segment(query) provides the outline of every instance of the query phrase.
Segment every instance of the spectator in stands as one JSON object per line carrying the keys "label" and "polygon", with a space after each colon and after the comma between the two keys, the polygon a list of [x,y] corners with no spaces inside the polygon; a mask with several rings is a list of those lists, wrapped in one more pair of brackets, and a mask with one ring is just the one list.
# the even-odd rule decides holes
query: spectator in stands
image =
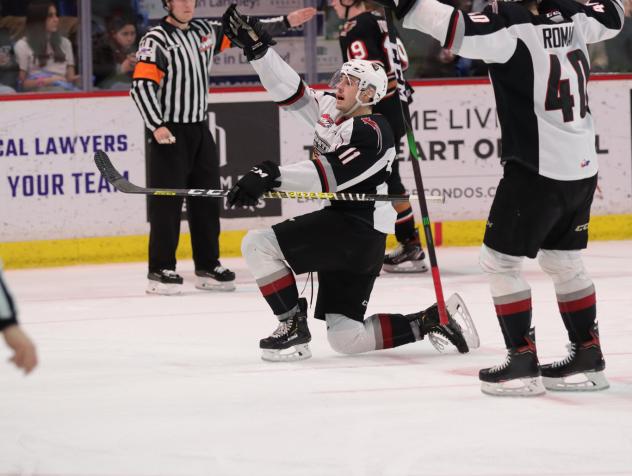
{"label": "spectator in stands", "polygon": [[93,52],[94,56],[94,66],[95,86],[104,89],[130,89],[134,68],[136,64],[137,32],[135,20],[118,14],[107,21],[107,32],[104,38],[96,42]]}
{"label": "spectator in stands", "polygon": [[[9,29],[5,28],[0,28],[0,94],[11,94],[16,92],[18,73],[18,68]],[[2,15],[2,5],[0,2],[0,18]]]}
{"label": "spectator in stands", "polygon": [[75,61],[70,41],[58,33],[59,19],[54,2],[32,2],[27,6],[26,25],[26,35],[15,44],[15,52],[19,67],[19,82],[24,91],[60,91],[77,90],[76,84],[79,79],[75,72]]}

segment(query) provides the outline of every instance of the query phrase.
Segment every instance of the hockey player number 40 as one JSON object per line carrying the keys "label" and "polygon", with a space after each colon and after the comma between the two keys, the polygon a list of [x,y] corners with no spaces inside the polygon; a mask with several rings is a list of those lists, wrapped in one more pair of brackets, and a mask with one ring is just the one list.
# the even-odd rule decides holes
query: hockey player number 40
{"label": "hockey player number 40", "polygon": [[[555,54],[550,54],[550,69],[545,104],[545,110],[550,111],[561,110],[563,116],[564,122],[572,122],[574,118],[575,97],[571,94],[570,79],[562,78],[561,75],[562,69],[559,57]],[[576,74],[579,96],[579,110],[580,118],[584,118],[588,110],[588,99],[586,91],[586,86],[589,75],[589,64],[587,59],[582,50],[578,49],[570,52],[566,55]]]}

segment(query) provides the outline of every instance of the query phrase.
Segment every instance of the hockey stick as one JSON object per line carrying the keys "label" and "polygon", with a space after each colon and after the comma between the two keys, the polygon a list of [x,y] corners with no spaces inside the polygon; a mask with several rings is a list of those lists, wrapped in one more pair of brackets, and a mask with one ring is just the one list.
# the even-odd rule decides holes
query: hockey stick
{"label": "hockey stick", "polygon": [[[399,101],[401,111],[404,121],[409,149],[414,158],[412,162],[416,189],[423,193],[424,189],[419,163],[420,159],[412,129],[412,125],[405,82],[401,65],[391,10],[385,7],[385,13],[389,42],[389,59],[396,76]],[[448,318],[436,255],[427,203],[423,195],[419,199],[423,227],[426,239],[433,281],[441,325],[448,325]]]}
{"label": "hockey stick", "polygon": [[[222,198],[228,196],[229,190],[199,189],[190,189],[150,188],[141,187],[130,182],[115,168],[107,154],[100,150],[95,153],[94,161],[98,169],[108,182],[121,192],[126,193],[159,196],[178,196],[189,197]],[[311,192],[289,191],[274,191],[263,194],[263,198],[272,199],[295,199],[353,201],[384,201],[395,202],[419,198],[415,195],[387,195],[344,192]],[[444,196],[427,196],[424,200],[444,203]]]}

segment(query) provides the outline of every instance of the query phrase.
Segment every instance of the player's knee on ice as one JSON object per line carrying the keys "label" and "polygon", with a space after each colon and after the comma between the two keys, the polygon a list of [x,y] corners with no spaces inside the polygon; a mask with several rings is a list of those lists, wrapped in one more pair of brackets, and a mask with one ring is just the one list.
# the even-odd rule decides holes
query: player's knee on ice
{"label": "player's knee on ice", "polygon": [[327,330],[327,337],[330,345],[333,350],[342,354],[356,354],[376,350],[376,340],[371,317],[364,322],[355,321],[341,314],[326,314]]}

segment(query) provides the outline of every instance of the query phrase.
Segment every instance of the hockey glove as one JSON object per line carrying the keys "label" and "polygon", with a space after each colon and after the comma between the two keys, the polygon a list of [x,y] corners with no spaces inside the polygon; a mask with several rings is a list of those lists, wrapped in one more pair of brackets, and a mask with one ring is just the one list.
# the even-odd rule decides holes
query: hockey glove
{"label": "hockey glove", "polygon": [[417,0],[373,0],[374,2],[392,10],[395,14],[398,19],[401,19],[413,7]]}
{"label": "hockey glove", "polygon": [[242,15],[238,12],[235,4],[232,4],[223,15],[222,20],[224,34],[228,37],[232,44],[243,49],[245,55],[249,62],[263,57],[267,51],[268,47],[276,43],[266,31],[264,31],[260,22],[256,18]]}
{"label": "hockey glove", "polygon": [[280,175],[278,164],[268,161],[266,161],[254,167],[236,183],[227,196],[227,202],[230,207],[255,206],[262,195],[276,186],[281,185],[277,179]]}

